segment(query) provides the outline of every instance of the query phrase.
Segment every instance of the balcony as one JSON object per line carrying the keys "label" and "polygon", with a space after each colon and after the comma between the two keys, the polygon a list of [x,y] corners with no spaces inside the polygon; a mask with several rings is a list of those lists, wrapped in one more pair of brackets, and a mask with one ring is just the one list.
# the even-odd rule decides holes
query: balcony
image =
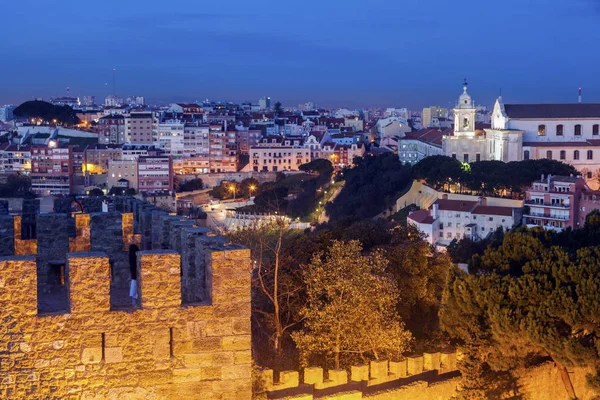
{"label": "balcony", "polygon": [[534,200],[526,200],[525,203],[527,205],[543,207],[551,207],[563,209],[569,209],[571,205],[567,204],[559,204],[557,203],[553,204],[544,202],[544,203],[535,202]]}
{"label": "balcony", "polygon": [[524,215],[525,218],[534,218],[541,219],[554,220],[567,221],[571,218],[568,216],[548,215],[541,214],[537,213],[529,213]]}

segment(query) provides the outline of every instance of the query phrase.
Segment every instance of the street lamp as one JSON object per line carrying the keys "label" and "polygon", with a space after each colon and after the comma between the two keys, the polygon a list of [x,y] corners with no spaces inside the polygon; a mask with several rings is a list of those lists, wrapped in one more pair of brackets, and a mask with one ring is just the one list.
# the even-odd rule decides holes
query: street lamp
{"label": "street lamp", "polygon": [[256,186],[254,185],[250,185],[249,187],[249,191],[250,197],[252,197],[252,193],[256,188]]}
{"label": "street lamp", "polygon": [[233,193],[234,199],[235,201],[236,191],[235,185],[230,185],[229,190],[229,191]]}

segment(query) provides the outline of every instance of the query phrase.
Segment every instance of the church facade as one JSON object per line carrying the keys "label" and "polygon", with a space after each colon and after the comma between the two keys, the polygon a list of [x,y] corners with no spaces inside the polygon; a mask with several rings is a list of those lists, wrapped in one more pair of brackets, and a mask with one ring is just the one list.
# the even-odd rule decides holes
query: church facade
{"label": "church facade", "polygon": [[492,160],[511,161],[518,161],[522,159],[522,131],[517,129],[486,129],[482,131],[475,130],[475,125],[477,109],[471,97],[467,91],[467,84],[465,80],[462,93],[454,110],[454,131],[452,136],[445,136],[442,145],[444,154],[458,159],[463,162],[468,162]]}
{"label": "church facade", "polygon": [[442,145],[444,154],[466,162],[482,160],[497,160],[505,162],[547,158],[571,164],[581,172],[582,177],[595,187],[600,173],[600,104],[573,103],[569,104],[504,104],[502,96],[496,100],[492,114],[491,128],[476,132],[474,128],[476,109],[465,84],[454,111],[454,135],[444,136]]}

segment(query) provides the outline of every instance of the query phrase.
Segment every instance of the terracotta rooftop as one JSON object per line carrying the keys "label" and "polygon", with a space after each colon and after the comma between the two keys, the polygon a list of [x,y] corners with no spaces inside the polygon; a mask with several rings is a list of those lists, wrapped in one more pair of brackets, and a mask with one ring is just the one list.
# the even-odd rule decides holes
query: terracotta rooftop
{"label": "terracotta rooftop", "polygon": [[434,220],[431,216],[428,210],[418,210],[408,215],[408,218],[418,223],[425,224],[431,224],[435,221]]}
{"label": "terracotta rooftop", "polygon": [[495,206],[484,206],[480,205],[475,208],[472,213],[479,215],[490,215],[509,216],[513,216],[513,208],[509,207]]}
{"label": "terracotta rooftop", "polygon": [[479,203],[475,201],[455,200],[443,199],[439,199],[433,204],[438,204],[440,210],[454,211],[461,212],[469,212],[473,210]]}

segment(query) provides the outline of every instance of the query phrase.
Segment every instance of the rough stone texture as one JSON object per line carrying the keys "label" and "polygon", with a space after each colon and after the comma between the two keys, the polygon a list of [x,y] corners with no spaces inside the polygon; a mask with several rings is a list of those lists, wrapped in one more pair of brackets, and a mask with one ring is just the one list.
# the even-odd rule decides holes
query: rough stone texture
{"label": "rough stone texture", "polygon": [[84,201],[84,208],[86,213],[97,213],[102,212],[102,197],[86,197]]}
{"label": "rough stone texture", "polygon": [[94,213],[90,215],[91,252],[103,252],[111,256],[123,250],[123,245],[122,214],[115,212],[109,213]]}
{"label": "rough stone texture", "polygon": [[132,213],[122,213],[122,234],[123,250],[128,251],[129,247],[134,244],[141,248],[141,236],[137,234],[134,234],[134,229],[133,225],[134,217]]}
{"label": "rough stone texture", "polygon": [[14,217],[7,215],[0,215],[0,256],[9,256],[15,254],[15,242],[14,221]]}
{"label": "rough stone texture", "polygon": [[91,249],[90,222],[90,214],[75,214],[75,237],[69,238],[69,252],[89,252]]}
{"label": "rough stone texture", "polygon": [[25,240],[22,239],[22,216],[14,216],[14,233],[15,255],[33,255],[37,254],[37,239],[33,239]]}
{"label": "rough stone texture", "polygon": [[153,242],[153,249],[169,249],[170,244],[171,226],[171,222],[176,221],[181,221],[186,219],[180,216],[161,215],[158,219],[158,227],[157,225],[158,233],[157,242]]}
{"label": "rough stone texture", "polygon": [[[204,247],[196,247],[196,239],[201,236],[204,236],[210,233],[210,230],[206,228],[190,228],[188,227],[181,230],[181,249],[182,281],[182,299],[183,303],[194,303],[203,301],[207,299],[205,287],[205,269],[197,268],[197,259],[204,259]],[[204,260],[199,264],[204,265]]]}
{"label": "rough stone texture", "polygon": [[[459,379],[458,370],[449,371],[444,377],[438,374],[442,371],[436,370],[426,371],[409,379],[405,378],[407,361],[402,362],[373,361],[366,365],[351,366],[350,371],[350,380],[346,370],[329,370],[325,376],[323,369],[317,367],[305,368],[302,374],[297,371],[281,371],[278,383],[273,380],[273,370],[260,370],[257,377],[258,387],[257,394],[268,394],[268,398],[286,399],[291,400],[303,399],[310,400],[319,398],[333,400],[369,399],[378,400],[449,400],[455,394]],[[420,364],[428,363],[427,359],[431,360],[431,354],[425,354],[421,356],[414,356],[413,359],[421,358]],[[298,379],[303,375],[303,380]],[[404,368],[404,373],[400,372]]]}
{"label": "rough stone texture", "polygon": [[57,213],[71,214],[71,209],[72,199],[70,198],[55,198],[53,204],[54,212]]}
{"label": "rough stone texture", "polygon": [[37,259],[38,269],[38,276],[41,292],[47,292],[57,285],[55,272],[50,265],[50,262],[61,262],[66,263],[66,255],[69,251],[68,223],[68,219],[66,214],[51,213],[53,214],[40,214],[37,218],[37,245],[38,255]]}
{"label": "rough stone texture", "polygon": [[153,205],[145,204],[140,211],[140,216],[139,221],[140,225],[141,245],[141,250],[152,250],[152,219],[153,211],[157,209]]}
{"label": "rough stone texture", "polygon": [[168,212],[161,209],[157,209],[152,212],[152,230],[151,241],[152,249],[161,249],[162,231],[162,227],[163,223],[161,217],[168,216]]}
{"label": "rough stone texture", "polygon": [[9,204],[8,200],[0,200],[0,215],[9,215]]}
{"label": "rough stone texture", "polygon": [[[214,274],[214,305],[180,307],[179,255],[172,252],[143,252],[139,253],[141,308],[127,311],[109,311],[108,256],[97,254],[69,254],[68,261],[71,314],[37,316],[36,304],[36,264],[32,257],[0,259],[0,319],[5,322],[0,330],[0,398],[17,399],[251,399],[250,326],[250,263],[248,250],[220,245],[208,250],[206,257]],[[244,306],[233,307],[224,294],[233,288],[246,293]],[[225,277],[236,276],[230,283]]]}
{"label": "rough stone texture", "polygon": [[182,232],[184,228],[191,228],[196,227],[195,222],[190,220],[185,220],[183,221],[171,221],[170,226],[170,236],[169,234],[170,239],[169,248],[178,252],[181,253],[182,249],[182,241],[181,243],[182,236]]}

